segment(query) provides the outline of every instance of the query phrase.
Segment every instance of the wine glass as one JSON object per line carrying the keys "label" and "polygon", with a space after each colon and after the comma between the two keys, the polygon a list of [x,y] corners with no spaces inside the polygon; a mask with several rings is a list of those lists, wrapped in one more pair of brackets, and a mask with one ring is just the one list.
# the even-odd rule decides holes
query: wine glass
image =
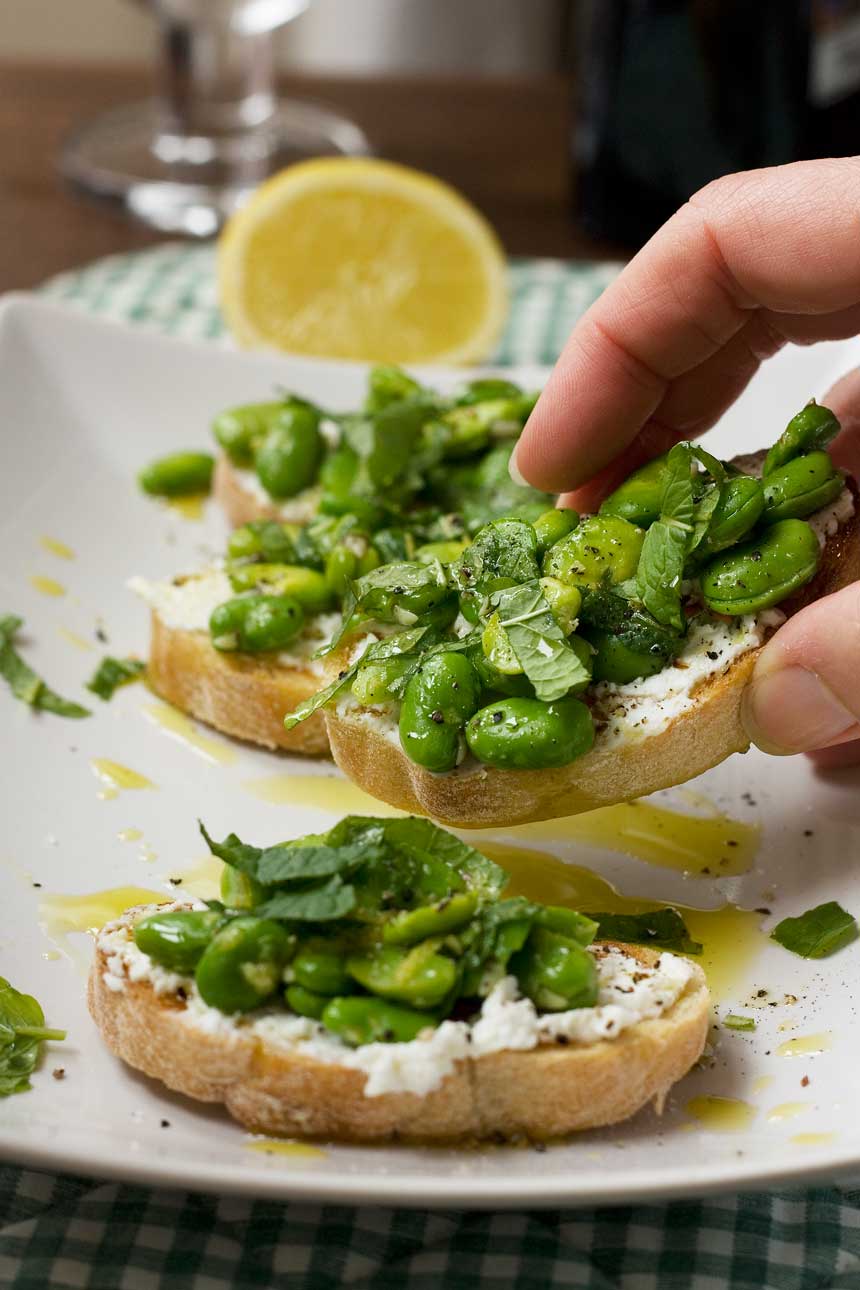
{"label": "wine glass", "polygon": [[160,93],[152,100],[113,109],[76,131],[66,142],[60,158],[61,173],[77,187],[93,195],[120,200],[130,212],[156,229],[198,237],[211,237],[263,178],[291,162],[317,155],[363,155],[371,151],[366,136],[354,122],[322,106],[295,100],[279,100],[275,87],[273,32],[307,9],[311,0],[142,0],[155,10],[161,37]]}

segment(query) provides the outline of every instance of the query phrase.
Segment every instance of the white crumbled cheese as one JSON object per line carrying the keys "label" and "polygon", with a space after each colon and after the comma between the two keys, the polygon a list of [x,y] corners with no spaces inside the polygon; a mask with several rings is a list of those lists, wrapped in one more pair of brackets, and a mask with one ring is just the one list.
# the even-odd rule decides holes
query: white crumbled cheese
{"label": "white crumbled cheese", "polygon": [[[197,574],[182,576],[170,581],[151,581],[135,576],[128,583],[129,588],[148,603],[166,626],[172,629],[208,633],[209,618],[216,607],[237,595],[223,568],[217,566]],[[324,673],[323,660],[312,659],[312,655],[331,638],[341,621],[339,613],[329,613],[310,616],[291,643],[289,650],[280,651],[275,657],[283,667],[300,666],[321,677]]]}
{"label": "white crumbled cheese", "polygon": [[807,519],[818,538],[821,548],[825,546],[827,538],[834,536],[840,526],[844,524],[853,516],[855,509],[853,494],[849,488],[845,487],[841,493],[831,505],[822,509]]}
{"label": "white crumbled cheese", "polygon": [[208,632],[209,618],[215,609],[236,594],[224,569],[216,566],[203,572],[166,581],[151,581],[138,576],[131,578],[127,584],[130,590],[143,599],[157,614],[166,627],[179,630]]}
{"label": "white crumbled cheese", "polygon": [[335,706],[336,715],[343,719],[347,719],[353,724],[362,726],[381,735],[390,742],[399,747],[398,705],[394,703],[374,706],[361,706],[349,690],[348,691],[340,696]]}
{"label": "white crumbled cheese", "polygon": [[[364,1096],[371,1097],[406,1091],[424,1096],[436,1088],[453,1072],[457,1063],[469,1057],[510,1050],[526,1051],[548,1043],[590,1044],[612,1039],[639,1022],[659,1017],[679,999],[694,972],[689,961],[664,951],[652,969],[614,948],[597,955],[598,999],[596,1006],[540,1015],[531,1001],[520,997],[515,977],[507,976],[495,985],[474,1022],[445,1021],[407,1043],[374,1043],[350,1049],[317,1021],[272,1008],[233,1017],[209,1006],[200,997],[193,979],[161,969],[134,945],[132,926],[151,909],[142,905],[106,926],[96,937],[97,947],[109,957],[103,979],[111,990],[123,990],[126,982],[148,980],[157,994],[176,994],[181,987],[187,999],[181,1018],[189,1026],[231,1042],[246,1033],[309,1058],[361,1071],[366,1077]],[[199,900],[160,905],[161,910],[205,907]]]}
{"label": "white crumbled cheese", "polygon": [[765,624],[752,614],[730,621],[702,617],[690,630],[681,653],[672,664],[653,675],[625,684],[601,682],[593,686],[594,705],[592,710],[597,724],[597,743],[603,748],[657,734],[671,722],[694,705],[697,689],[704,680],[722,674],[739,657],[762,643],[765,636]]}

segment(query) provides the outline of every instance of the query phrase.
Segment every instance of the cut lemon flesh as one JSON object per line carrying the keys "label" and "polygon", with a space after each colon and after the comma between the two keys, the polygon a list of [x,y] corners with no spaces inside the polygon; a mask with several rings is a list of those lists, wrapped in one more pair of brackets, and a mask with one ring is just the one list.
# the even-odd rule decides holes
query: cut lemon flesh
{"label": "cut lemon flesh", "polygon": [[243,346],[268,346],[296,353],[358,360],[403,362],[468,362],[486,358],[504,322],[507,304],[506,265],[502,248],[491,226],[470,203],[448,185],[406,167],[369,159],[330,158],[298,164],[268,179],[226,226],[219,244],[218,266],[221,309],[235,340]]}

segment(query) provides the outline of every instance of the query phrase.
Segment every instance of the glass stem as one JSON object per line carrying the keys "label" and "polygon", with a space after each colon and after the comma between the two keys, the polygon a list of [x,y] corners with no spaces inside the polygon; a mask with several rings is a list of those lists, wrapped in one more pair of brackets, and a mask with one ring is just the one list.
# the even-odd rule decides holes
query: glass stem
{"label": "glass stem", "polygon": [[163,15],[161,21],[161,36],[163,44],[161,97],[165,129],[179,138],[206,140],[216,149],[221,141],[228,146],[231,141],[259,130],[262,141],[266,132],[260,129],[274,117],[277,104],[274,74],[273,40],[270,31],[249,33],[236,31],[223,22],[182,22]]}

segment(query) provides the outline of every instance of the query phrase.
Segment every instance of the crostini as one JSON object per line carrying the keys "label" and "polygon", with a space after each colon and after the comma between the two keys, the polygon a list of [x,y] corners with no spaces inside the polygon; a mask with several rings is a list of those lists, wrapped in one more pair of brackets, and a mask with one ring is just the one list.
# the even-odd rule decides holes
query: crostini
{"label": "crostini", "polygon": [[209,846],[226,862],[222,902],[182,902],[133,908],[98,932],[89,986],[89,1009],[108,1047],[130,1065],[197,1100],[223,1104],[246,1129],[265,1134],[359,1142],[446,1142],[525,1138],[539,1141],[624,1120],[652,1102],[660,1110],[668,1090],[698,1059],[705,1045],[711,1000],[700,967],[674,952],[601,940],[599,923],[575,911],[502,896],[508,876],[479,852],[424,819],[378,820],[352,817],[325,834],[266,849],[250,848],[233,835]]}
{"label": "crostini", "polygon": [[[855,510],[856,486],[833,467],[825,448],[839,424],[829,411],[813,403],[800,412],[768,454],[724,464],[696,445],[680,444],[630,477],[592,517],[559,512],[556,526],[501,520],[488,525],[431,590],[422,571],[406,565],[358,580],[349,613],[328,666],[328,686],[286,719],[288,728],[323,708],[334,760],[356,784],[391,805],[465,828],[509,824],[567,815],[649,794],[692,778],[749,745],[740,717],[741,696],[760,648],[789,613],[860,578],[860,525]],[[443,632],[428,620],[441,603],[458,606],[459,614]]]}

